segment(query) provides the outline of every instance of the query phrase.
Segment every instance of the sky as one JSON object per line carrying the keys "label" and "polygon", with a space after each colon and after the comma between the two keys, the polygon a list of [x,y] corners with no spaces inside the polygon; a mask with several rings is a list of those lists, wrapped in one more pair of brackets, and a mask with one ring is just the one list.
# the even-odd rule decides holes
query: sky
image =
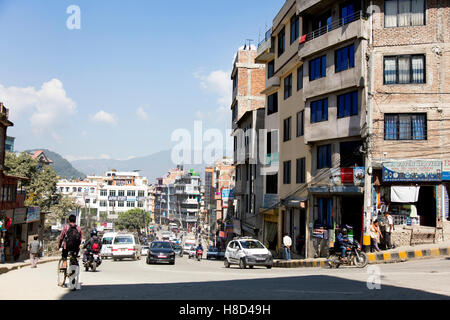
{"label": "sky", "polygon": [[[204,130],[215,127],[223,132],[231,126],[231,70],[236,51],[250,39],[256,44],[272,24],[273,18],[283,5],[285,0],[175,0],[171,1],[141,0],[120,1],[116,0],[0,0],[0,38],[3,44],[0,53],[0,99],[10,111],[10,119],[15,126],[8,129],[8,135],[15,137],[15,149],[19,151],[38,148],[46,148],[59,153],[69,160],[96,159],[128,159],[168,150],[177,143],[170,139],[174,130],[183,128],[194,132],[194,121],[202,121]],[[72,5],[79,6],[80,29],[68,28],[67,22],[73,26],[75,12],[67,9]]]}

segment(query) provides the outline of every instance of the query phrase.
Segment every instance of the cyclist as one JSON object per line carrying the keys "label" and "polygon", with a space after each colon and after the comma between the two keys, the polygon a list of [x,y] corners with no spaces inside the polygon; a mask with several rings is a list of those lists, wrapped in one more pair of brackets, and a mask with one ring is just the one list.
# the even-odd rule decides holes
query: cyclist
{"label": "cyclist", "polygon": [[62,230],[60,235],[57,249],[62,248],[62,258],[64,261],[63,268],[67,268],[67,259],[69,252],[73,252],[77,257],[79,252],[82,236],[82,232],[81,227],[76,225],[76,215],[69,215],[69,224],[65,225]]}
{"label": "cyclist", "polygon": [[92,252],[98,254],[101,250],[102,246],[99,236],[98,238],[98,233],[96,229],[93,229],[90,234],[90,238],[86,241],[83,248],[87,250],[83,253],[83,262],[87,262],[87,254],[88,252]]}

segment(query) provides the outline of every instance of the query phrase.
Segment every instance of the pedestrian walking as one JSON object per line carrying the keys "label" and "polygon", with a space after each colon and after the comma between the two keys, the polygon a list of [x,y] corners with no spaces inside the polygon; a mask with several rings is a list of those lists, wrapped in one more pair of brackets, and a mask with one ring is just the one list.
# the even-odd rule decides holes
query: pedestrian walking
{"label": "pedestrian walking", "polygon": [[292,239],[287,235],[289,234],[285,234],[285,236],[283,238],[283,242],[285,250],[285,254],[286,260],[291,260],[291,254],[290,249],[292,245]]}
{"label": "pedestrian walking", "polygon": [[29,245],[30,256],[31,264],[31,268],[37,268],[37,264],[40,252],[42,248],[40,241],[38,240],[38,236],[34,236],[34,240],[31,241]]}
{"label": "pedestrian walking", "polygon": [[384,237],[387,249],[391,249],[392,247],[391,238],[391,234],[393,230],[394,226],[394,222],[392,217],[387,210],[385,213],[385,233]]}
{"label": "pedestrian walking", "polygon": [[371,241],[372,249],[375,249],[375,251],[380,252],[379,246],[380,240],[380,236],[381,238],[383,237],[380,230],[378,220],[376,220],[371,224],[370,231]]}

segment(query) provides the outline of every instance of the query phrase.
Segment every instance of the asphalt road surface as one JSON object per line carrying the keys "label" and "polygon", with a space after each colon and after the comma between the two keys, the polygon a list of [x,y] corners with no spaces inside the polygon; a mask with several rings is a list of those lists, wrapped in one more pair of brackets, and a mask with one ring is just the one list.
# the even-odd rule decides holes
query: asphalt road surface
{"label": "asphalt road surface", "polygon": [[[450,258],[443,258],[372,266],[362,269],[351,267],[343,267],[339,269],[313,268],[273,269],[259,268],[241,270],[236,266],[226,269],[222,261],[197,260],[189,259],[186,254],[183,258],[177,257],[175,265],[147,265],[144,257],[137,261],[126,260],[120,261],[105,260],[95,273],[81,271],[81,290],[76,292],[57,286],[56,262],[43,264],[34,269],[27,267],[0,275],[0,300],[20,299],[31,300],[63,300],[80,299],[85,300],[100,299],[125,300],[129,299],[162,300],[286,300],[333,299],[450,299]],[[380,286],[377,290],[376,279],[380,279]]]}

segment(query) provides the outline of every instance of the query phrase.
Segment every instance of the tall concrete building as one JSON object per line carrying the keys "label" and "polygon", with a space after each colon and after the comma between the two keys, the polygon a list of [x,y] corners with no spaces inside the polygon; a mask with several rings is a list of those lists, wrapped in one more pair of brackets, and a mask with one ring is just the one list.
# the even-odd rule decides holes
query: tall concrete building
{"label": "tall concrete building", "polygon": [[235,234],[253,236],[260,239],[262,235],[262,219],[260,219],[259,210],[263,201],[263,179],[261,172],[262,165],[258,158],[260,140],[259,133],[260,129],[264,129],[264,112],[265,98],[261,92],[264,90],[265,66],[255,62],[257,51],[255,47],[247,46],[243,49],[238,50],[233,66],[232,77],[233,82],[232,113],[232,125],[234,140],[234,164],[236,168],[236,183],[234,195],[237,201],[232,230]]}
{"label": "tall concrete building", "polygon": [[[269,226],[265,241],[273,243],[273,237],[277,238],[277,249],[282,248],[281,239],[283,234],[289,234],[293,239],[294,252],[301,256],[311,257],[325,255],[327,246],[333,242],[336,228],[344,224],[352,226],[354,238],[369,245],[368,229],[370,221],[381,217],[380,213],[390,204],[389,208],[394,214],[396,228],[393,239],[399,246],[411,240],[412,229],[418,229],[424,233],[445,235],[450,233],[448,222],[448,140],[445,133],[449,126],[449,77],[445,72],[450,64],[449,45],[449,1],[426,0],[341,1],[287,0],[273,20],[273,25],[259,46],[256,61],[266,63],[266,128],[279,129],[277,156],[270,145],[267,156],[274,164],[278,158],[279,169],[277,189],[279,198],[274,197],[274,191],[266,182],[264,191],[271,204],[261,211]],[[394,195],[411,185],[415,185],[418,196],[400,199]],[[277,220],[277,231],[273,230],[273,222]]]}

